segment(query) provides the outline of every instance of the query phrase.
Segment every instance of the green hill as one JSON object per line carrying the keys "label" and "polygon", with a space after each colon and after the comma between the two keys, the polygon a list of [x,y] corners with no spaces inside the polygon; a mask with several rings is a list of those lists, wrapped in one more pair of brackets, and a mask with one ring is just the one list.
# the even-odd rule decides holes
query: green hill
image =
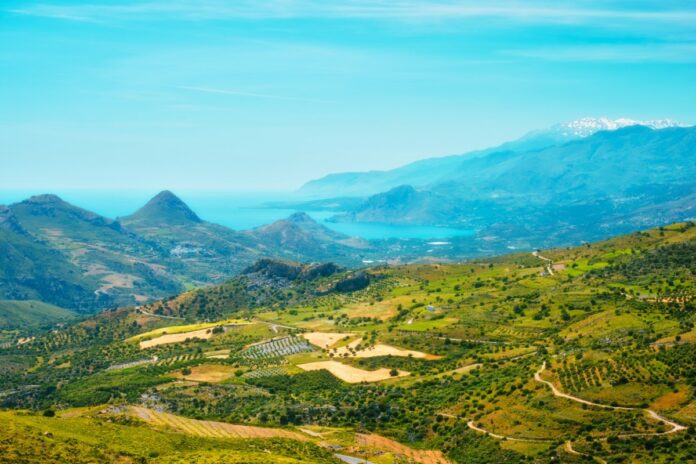
{"label": "green hill", "polygon": [[81,312],[95,312],[106,307],[140,304],[179,293],[187,288],[223,282],[263,257],[279,257],[304,261],[334,260],[352,266],[360,264],[365,255],[380,252],[366,242],[333,232],[301,213],[262,228],[240,232],[202,220],[171,192],[165,191],[156,196],[134,214],[119,220],[110,219],[74,206],[53,195],[38,195],[0,210],[0,299],[34,299]]}
{"label": "green hill", "polygon": [[[48,331],[16,332],[15,337],[32,335],[36,338],[0,346],[0,407],[12,410],[29,408],[33,413],[6,412],[2,418],[12,426],[0,429],[0,442],[7,457],[39,447],[48,440],[37,431],[51,431],[57,451],[67,446],[107,463],[117,453],[145,462],[244,460],[236,452],[261,446],[273,461],[331,459],[334,452],[378,463],[407,462],[431,463],[688,462],[696,451],[696,277],[696,225],[681,223],[573,248],[544,250],[452,264],[385,266],[355,272],[331,265],[306,265],[265,259],[223,284],[194,290],[150,304],[105,311],[91,318]],[[291,442],[277,448],[270,436],[289,436],[322,446],[329,454]],[[135,426],[146,443],[138,450],[128,446]],[[184,457],[165,445],[175,435],[187,453]],[[241,439],[231,451],[222,438],[233,435]],[[39,418],[44,410],[59,410],[57,418]],[[28,430],[20,442],[12,430]],[[251,433],[268,437],[249,442]]]}
{"label": "green hill", "polygon": [[121,222],[129,226],[149,226],[154,227],[164,225],[168,226],[177,225],[187,225],[196,224],[202,222],[200,218],[179,198],[170,191],[165,190],[159,193],[154,197],[145,205],[133,214],[127,217],[121,218]]}
{"label": "green hill", "polygon": [[25,301],[9,300],[0,300],[0,327],[11,329],[22,329],[52,325],[58,322],[66,322],[75,318],[75,313],[71,311],[52,305],[38,301],[32,300]]}

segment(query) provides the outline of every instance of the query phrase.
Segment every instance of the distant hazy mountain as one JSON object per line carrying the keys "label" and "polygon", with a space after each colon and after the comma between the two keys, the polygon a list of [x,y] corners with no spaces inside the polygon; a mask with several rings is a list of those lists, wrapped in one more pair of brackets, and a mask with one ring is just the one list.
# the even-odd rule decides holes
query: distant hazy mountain
{"label": "distant hazy mountain", "polygon": [[300,212],[292,215],[286,219],[277,221],[269,225],[260,227],[246,232],[269,255],[290,259],[295,259],[317,261],[336,261],[351,264],[359,264],[366,253],[370,251],[371,245],[367,241],[350,237],[327,228],[313,220],[309,215]]}
{"label": "distant hazy mountain", "polygon": [[632,126],[612,131],[602,131],[581,139],[545,148],[519,152],[497,152],[481,157],[469,158],[441,182],[419,188],[402,186],[370,197],[360,206],[347,214],[336,216],[333,220],[411,224],[452,225],[474,227],[483,232],[497,228],[522,237],[565,233],[567,238],[586,239],[631,229],[694,217],[693,196],[696,192],[696,128],[670,128],[654,130],[644,126]]}
{"label": "distant hazy mountain", "polygon": [[452,174],[468,168],[471,160],[497,153],[529,151],[548,147],[590,136],[599,131],[611,131],[638,125],[656,129],[672,127],[683,127],[679,123],[669,120],[639,121],[625,118],[613,120],[605,118],[583,118],[574,121],[558,124],[546,129],[532,132],[519,139],[491,148],[458,155],[424,159],[392,170],[383,171],[353,172],[331,174],[319,179],[310,181],[301,187],[298,193],[310,198],[324,198],[353,196],[362,197],[386,191],[402,185],[410,185],[414,187],[425,187],[443,182],[450,178]]}

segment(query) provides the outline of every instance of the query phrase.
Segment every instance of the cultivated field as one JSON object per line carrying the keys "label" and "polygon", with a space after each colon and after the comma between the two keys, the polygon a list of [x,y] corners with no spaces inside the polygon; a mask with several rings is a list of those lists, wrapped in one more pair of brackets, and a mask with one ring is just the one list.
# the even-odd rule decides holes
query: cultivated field
{"label": "cultivated field", "polygon": [[351,337],[355,335],[351,333],[335,333],[315,332],[311,332],[302,334],[301,336],[314,345],[326,349],[331,347],[335,344],[346,337]]}
{"label": "cultivated field", "polygon": [[304,441],[308,438],[299,433],[282,429],[240,425],[236,425],[222,422],[197,420],[171,414],[133,405],[130,409],[132,415],[152,425],[168,428],[185,434],[202,437],[233,438],[271,438],[278,437]]}
{"label": "cultivated field", "polygon": [[374,371],[370,371],[364,370],[340,363],[336,361],[322,361],[298,365],[298,367],[306,371],[311,371],[325,369],[338,378],[348,383],[373,382],[377,382],[391,378],[409,376],[409,372],[399,370],[396,376],[390,375],[390,370],[385,368],[378,369]]}
{"label": "cultivated field", "polygon": [[420,359],[439,359],[441,357],[418,351],[403,349],[384,344],[378,344],[358,350],[354,349],[362,342],[362,339],[358,339],[344,347],[338,348],[333,352],[337,356],[344,356],[360,358],[368,358],[384,356],[410,357]]}
{"label": "cultivated field", "polygon": [[162,335],[153,339],[140,341],[139,344],[140,349],[146,349],[161,345],[184,342],[185,340],[197,338],[198,339],[207,340],[213,336],[212,329],[208,328],[209,329],[202,329],[186,332]]}
{"label": "cultivated field", "polygon": [[204,382],[215,383],[224,381],[234,376],[236,369],[231,366],[214,364],[202,364],[191,368],[191,373],[185,376],[180,370],[172,374],[175,377],[198,382]]}

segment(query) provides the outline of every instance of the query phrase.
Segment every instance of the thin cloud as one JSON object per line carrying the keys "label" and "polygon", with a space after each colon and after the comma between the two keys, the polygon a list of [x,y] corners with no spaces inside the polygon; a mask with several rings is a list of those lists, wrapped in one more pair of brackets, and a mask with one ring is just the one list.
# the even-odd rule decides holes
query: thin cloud
{"label": "thin cloud", "polygon": [[[413,21],[424,20],[451,20],[473,18],[493,18],[538,23],[571,23],[605,19],[617,21],[633,21],[693,24],[696,19],[696,10],[682,7],[673,9],[639,8],[604,8],[586,7],[579,5],[561,6],[556,2],[541,1],[531,2],[491,1],[486,3],[442,1],[432,2],[406,1],[347,1],[342,3],[310,0],[269,0],[265,2],[247,1],[230,2],[214,1],[185,2],[172,0],[168,1],[151,1],[122,4],[60,4],[40,3],[9,11],[19,14],[78,21],[97,21],[127,19],[161,20],[166,19],[188,20],[277,19],[312,18],[342,19],[346,18]],[[652,6],[660,8],[665,3],[655,2]]]}
{"label": "thin cloud", "polygon": [[529,49],[509,50],[500,52],[505,55],[550,61],[583,61],[636,63],[643,62],[670,63],[691,63],[696,62],[696,43],[670,43],[666,44],[635,44],[613,45],[576,46],[562,47],[545,47]]}
{"label": "thin cloud", "polygon": [[177,86],[178,89],[207,93],[254,98],[269,99],[274,100],[295,101],[321,103],[332,103],[326,100],[312,99],[300,97],[285,96],[279,95],[260,93],[249,92],[234,90],[207,87],[189,86]]}

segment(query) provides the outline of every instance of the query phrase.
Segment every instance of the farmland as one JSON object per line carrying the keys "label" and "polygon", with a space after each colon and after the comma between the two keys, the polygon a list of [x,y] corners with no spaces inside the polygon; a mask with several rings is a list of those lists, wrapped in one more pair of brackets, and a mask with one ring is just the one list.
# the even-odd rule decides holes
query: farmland
{"label": "farmland", "polygon": [[[141,308],[119,308],[50,330],[12,331],[0,350],[2,377],[0,404],[9,411],[1,413],[20,430],[35,430],[27,438],[37,450],[47,441],[36,430],[55,430],[50,421],[70,412],[74,421],[94,427],[109,415],[108,433],[128,437],[136,427],[148,437],[186,436],[189,457],[201,458],[202,448],[214,449],[231,462],[248,462],[233,454],[243,448],[253,463],[258,443],[265,443],[287,462],[304,455],[307,462],[335,462],[334,453],[363,457],[375,463],[562,462],[686,462],[696,449],[696,360],[693,262],[696,258],[696,226],[679,224],[575,248],[541,251],[541,257],[526,253],[456,264],[386,266],[369,269],[369,286],[348,292],[331,291],[337,281],[351,274],[293,281],[266,276],[250,286],[247,275],[223,284]],[[123,455],[153,463],[185,458],[165,446],[154,456],[126,447],[116,449],[106,445],[103,461]],[[152,317],[155,309],[179,318],[194,300],[201,321]],[[80,444],[74,452],[89,454],[90,443],[107,441],[74,433]],[[77,408],[117,411],[106,415],[74,413]],[[4,450],[12,448],[6,431]],[[8,410],[27,409],[27,416]]]}
{"label": "farmland", "polygon": [[320,362],[301,364],[297,366],[306,371],[322,370],[326,370],[338,378],[348,383],[375,382],[386,380],[392,377],[402,377],[410,374],[405,371],[394,371],[391,373],[389,369],[384,368],[372,371],[369,371],[357,368],[335,361],[322,361]]}

